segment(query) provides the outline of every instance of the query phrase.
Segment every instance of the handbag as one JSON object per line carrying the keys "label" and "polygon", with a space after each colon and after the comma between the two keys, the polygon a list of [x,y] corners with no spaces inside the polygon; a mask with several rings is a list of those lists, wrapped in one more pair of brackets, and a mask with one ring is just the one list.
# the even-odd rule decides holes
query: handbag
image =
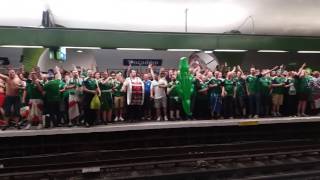
{"label": "handbag", "polygon": [[90,103],[90,109],[92,109],[96,110],[100,109],[101,103],[98,95],[95,95],[92,99]]}

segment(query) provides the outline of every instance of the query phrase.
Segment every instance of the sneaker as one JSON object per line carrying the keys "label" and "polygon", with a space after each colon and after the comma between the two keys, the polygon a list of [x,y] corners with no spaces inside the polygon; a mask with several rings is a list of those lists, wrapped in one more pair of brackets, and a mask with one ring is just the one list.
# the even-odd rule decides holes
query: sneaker
{"label": "sneaker", "polygon": [[167,121],[168,121],[168,120],[167,116],[164,116],[164,120]]}
{"label": "sneaker", "polygon": [[120,119],[118,117],[115,117],[114,122],[116,122]]}
{"label": "sneaker", "polygon": [[277,112],[277,116],[283,116],[278,112]]}
{"label": "sneaker", "polygon": [[119,119],[119,120],[123,122],[124,120],[124,118],[120,116]]}
{"label": "sneaker", "polygon": [[28,130],[31,128],[31,124],[30,123],[23,129]]}
{"label": "sneaker", "polygon": [[272,114],[273,117],[276,117],[277,115],[274,111]]}
{"label": "sneaker", "polygon": [[161,117],[159,117],[158,116],[157,121],[160,121],[161,119]]}
{"label": "sneaker", "polygon": [[42,124],[38,124],[37,129],[39,129],[37,130],[42,129],[43,125],[42,127]]}
{"label": "sneaker", "polygon": [[304,113],[302,113],[301,115],[302,117],[306,117],[309,116]]}
{"label": "sneaker", "polygon": [[253,119],[254,117],[255,119],[260,117],[258,115],[254,115]]}

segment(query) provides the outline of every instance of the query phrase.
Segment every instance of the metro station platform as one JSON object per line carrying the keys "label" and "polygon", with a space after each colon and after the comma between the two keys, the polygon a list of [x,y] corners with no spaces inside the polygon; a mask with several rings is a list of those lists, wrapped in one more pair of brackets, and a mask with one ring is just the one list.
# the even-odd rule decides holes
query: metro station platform
{"label": "metro station platform", "polygon": [[47,136],[52,135],[75,134],[97,133],[110,132],[122,132],[127,131],[150,130],[170,129],[189,128],[213,127],[250,126],[254,126],[276,124],[286,124],[293,123],[291,124],[302,123],[313,123],[320,122],[320,116],[312,116],[308,117],[289,117],[269,118],[247,119],[235,119],[213,120],[203,120],[181,121],[162,121],[158,122],[152,121],[148,122],[146,121],[142,122],[128,123],[116,123],[108,125],[102,125],[94,126],[89,128],[81,127],[64,127],[48,129],[34,130],[15,130],[17,129],[12,130],[0,131],[0,137],[12,137],[35,136]]}

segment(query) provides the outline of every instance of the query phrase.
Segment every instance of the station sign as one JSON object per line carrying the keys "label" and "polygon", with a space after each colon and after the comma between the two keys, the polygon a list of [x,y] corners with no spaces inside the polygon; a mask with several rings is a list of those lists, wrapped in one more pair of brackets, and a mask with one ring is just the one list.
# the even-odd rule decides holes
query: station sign
{"label": "station sign", "polygon": [[123,65],[125,66],[129,66],[131,63],[131,66],[149,66],[147,65],[152,64],[154,66],[162,66],[162,59],[123,59]]}

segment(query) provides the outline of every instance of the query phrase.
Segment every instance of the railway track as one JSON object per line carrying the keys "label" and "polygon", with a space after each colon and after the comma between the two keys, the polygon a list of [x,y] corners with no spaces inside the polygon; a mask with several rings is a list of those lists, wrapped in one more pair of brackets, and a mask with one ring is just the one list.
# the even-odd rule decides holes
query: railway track
{"label": "railway track", "polygon": [[170,179],[175,178],[188,177],[191,175],[195,177],[224,179],[249,178],[261,178],[266,175],[284,177],[290,173],[296,173],[306,168],[316,174],[318,166],[320,169],[320,142],[312,140],[290,140],[288,141],[263,141],[226,144],[197,145],[172,147],[159,147],[113,150],[88,151],[80,152],[62,153],[16,157],[4,158],[0,159],[0,178],[30,179],[41,178],[46,178],[51,179],[72,177],[81,179],[90,176],[96,177],[98,179],[129,179],[170,177]]}

